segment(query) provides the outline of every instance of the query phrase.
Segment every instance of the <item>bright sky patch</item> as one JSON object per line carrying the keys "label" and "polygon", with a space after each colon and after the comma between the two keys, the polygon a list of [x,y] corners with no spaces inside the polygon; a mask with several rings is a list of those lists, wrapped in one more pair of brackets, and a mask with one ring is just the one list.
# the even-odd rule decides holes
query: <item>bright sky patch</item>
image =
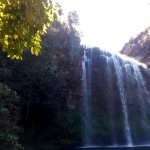
{"label": "bright sky patch", "polygon": [[101,49],[111,51],[116,51],[121,50],[122,46],[123,48],[124,43],[128,42],[130,38],[139,32],[150,26],[150,0],[91,0],[59,0],[65,12],[67,12],[71,10],[76,10],[78,13],[81,21],[80,22],[80,28],[83,32],[84,36],[82,39],[82,43],[87,45],[88,46],[99,46]]}

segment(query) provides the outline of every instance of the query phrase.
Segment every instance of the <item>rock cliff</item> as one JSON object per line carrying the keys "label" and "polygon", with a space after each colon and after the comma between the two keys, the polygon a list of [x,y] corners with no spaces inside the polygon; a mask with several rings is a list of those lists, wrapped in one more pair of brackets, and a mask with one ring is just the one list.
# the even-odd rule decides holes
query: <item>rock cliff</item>
{"label": "rock cliff", "polygon": [[122,54],[124,54],[130,57],[132,57],[141,62],[146,64],[149,69],[150,65],[150,27],[147,28],[136,36],[136,37],[130,39],[128,43],[126,43],[120,52]]}

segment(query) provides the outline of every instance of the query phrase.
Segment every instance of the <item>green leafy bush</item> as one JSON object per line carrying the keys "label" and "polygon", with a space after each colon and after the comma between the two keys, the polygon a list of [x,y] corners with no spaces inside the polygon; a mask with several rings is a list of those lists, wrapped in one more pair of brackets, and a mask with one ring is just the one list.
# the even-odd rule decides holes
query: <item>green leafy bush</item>
{"label": "green leafy bush", "polygon": [[0,144],[1,144],[3,149],[12,150],[17,150],[21,148],[21,146],[18,142],[18,137],[16,133],[19,131],[19,128],[16,126],[19,118],[19,105],[18,107],[19,98],[16,92],[11,90],[10,88],[0,83]]}

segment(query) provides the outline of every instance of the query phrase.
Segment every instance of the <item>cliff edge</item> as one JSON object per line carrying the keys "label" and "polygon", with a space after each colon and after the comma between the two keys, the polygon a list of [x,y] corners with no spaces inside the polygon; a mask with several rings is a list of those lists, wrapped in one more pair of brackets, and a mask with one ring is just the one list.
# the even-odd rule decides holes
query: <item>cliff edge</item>
{"label": "cliff edge", "polygon": [[125,44],[121,51],[119,52],[122,54],[126,55],[135,59],[138,60],[138,61],[146,64],[149,69],[150,65],[150,27],[147,28],[136,36],[136,37],[130,39],[128,43],[125,43]]}

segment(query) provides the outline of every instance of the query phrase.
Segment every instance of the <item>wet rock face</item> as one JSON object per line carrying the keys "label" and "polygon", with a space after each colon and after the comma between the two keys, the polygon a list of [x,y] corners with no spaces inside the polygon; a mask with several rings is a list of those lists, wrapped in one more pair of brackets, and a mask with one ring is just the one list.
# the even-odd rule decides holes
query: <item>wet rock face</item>
{"label": "wet rock face", "polygon": [[150,65],[150,27],[149,27],[146,29],[134,38],[131,38],[128,43],[125,44],[120,53],[123,54],[128,55],[126,56],[132,57],[141,62],[146,64],[149,69]]}

